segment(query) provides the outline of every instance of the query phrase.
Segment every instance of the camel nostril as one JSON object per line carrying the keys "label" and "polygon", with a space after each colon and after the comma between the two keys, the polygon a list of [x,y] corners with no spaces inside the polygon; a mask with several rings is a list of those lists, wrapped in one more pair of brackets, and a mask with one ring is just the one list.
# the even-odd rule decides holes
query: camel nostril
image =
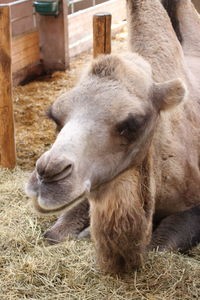
{"label": "camel nostril", "polygon": [[73,164],[69,163],[71,164],[69,164],[63,168],[59,170],[58,168],[57,173],[54,169],[54,172],[50,174],[46,174],[46,176],[43,176],[43,180],[47,182],[53,181],[57,181],[65,178],[71,175],[73,168]]}
{"label": "camel nostril", "polygon": [[66,175],[66,176],[70,174],[72,171],[72,164],[68,164],[70,165],[66,166],[62,172],[63,173],[67,174]]}
{"label": "camel nostril", "polygon": [[56,157],[52,155],[48,155],[47,157],[41,157],[38,161],[36,165],[37,175],[38,173],[38,179],[42,182],[46,182],[57,181],[64,178],[68,177],[72,173],[74,164],[73,163],[73,162],[65,157],[61,156],[60,157]]}

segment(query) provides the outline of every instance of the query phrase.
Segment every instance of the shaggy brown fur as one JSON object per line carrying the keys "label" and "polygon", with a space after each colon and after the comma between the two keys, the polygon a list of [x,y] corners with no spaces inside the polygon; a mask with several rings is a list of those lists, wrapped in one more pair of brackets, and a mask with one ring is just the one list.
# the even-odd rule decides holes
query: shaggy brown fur
{"label": "shaggy brown fur", "polygon": [[[120,175],[113,181],[100,187],[95,193],[93,199],[91,194],[91,233],[93,237],[98,256],[98,262],[105,272],[119,273],[130,270],[139,266],[145,254],[146,245],[150,242],[152,228],[151,227],[151,222],[154,202],[147,190],[144,196],[144,190],[140,190],[141,185],[145,185],[147,179],[144,170],[137,168],[139,169],[129,170]],[[146,196],[148,196],[148,202],[146,202]]]}

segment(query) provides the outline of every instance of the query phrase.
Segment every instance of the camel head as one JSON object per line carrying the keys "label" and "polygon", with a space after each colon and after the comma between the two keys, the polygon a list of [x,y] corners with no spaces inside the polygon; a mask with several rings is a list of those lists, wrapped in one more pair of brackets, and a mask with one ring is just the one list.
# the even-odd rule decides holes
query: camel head
{"label": "camel head", "polygon": [[59,132],[55,141],[50,150],[44,153],[37,161],[35,170],[32,174],[27,185],[27,194],[33,198],[37,210],[44,213],[56,212],[64,209],[79,201],[86,195],[102,184],[110,181],[119,174],[130,167],[140,165],[147,154],[161,110],[167,110],[181,102],[185,94],[185,89],[180,79],[176,79],[162,83],[153,83],[151,67],[141,56],[133,53],[122,56],[109,55],[101,57],[92,63],[76,87],[59,98],[50,108],[49,115],[57,124]]}

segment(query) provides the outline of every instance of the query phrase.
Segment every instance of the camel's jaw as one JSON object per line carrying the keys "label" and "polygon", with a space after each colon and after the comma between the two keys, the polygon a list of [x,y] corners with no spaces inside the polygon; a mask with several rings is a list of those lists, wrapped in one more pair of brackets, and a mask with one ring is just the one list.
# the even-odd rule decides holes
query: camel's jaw
{"label": "camel's jaw", "polygon": [[77,189],[73,190],[69,182],[62,180],[54,182],[48,183],[44,183],[39,181],[35,170],[31,175],[31,176],[25,188],[26,194],[32,199],[33,205],[37,212],[44,214],[55,214],[60,212],[64,210],[69,210],[74,207],[80,203],[84,200],[86,195],[89,191],[90,185],[86,182],[78,187]]}
{"label": "camel's jaw", "polygon": [[35,209],[38,213],[45,214],[55,214],[59,213],[63,211],[67,211],[72,209],[72,208],[77,206],[79,204],[85,199],[84,194],[82,196],[81,194],[78,198],[74,199],[60,207],[53,209],[48,209],[41,207],[39,203],[37,198],[32,198],[33,204]]}

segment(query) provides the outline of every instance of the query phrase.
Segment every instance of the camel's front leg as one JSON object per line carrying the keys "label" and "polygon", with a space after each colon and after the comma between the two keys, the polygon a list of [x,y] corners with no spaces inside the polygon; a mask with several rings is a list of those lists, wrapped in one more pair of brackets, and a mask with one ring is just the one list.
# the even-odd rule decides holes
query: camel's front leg
{"label": "camel's front leg", "polygon": [[47,240],[49,244],[55,244],[63,241],[68,237],[74,238],[75,237],[83,237],[85,232],[86,231],[82,232],[84,230],[88,227],[90,222],[89,217],[89,204],[87,199],[85,199],[82,203],[61,215],[56,222],[44,235],[45,239]]}
{"label": "camel's front leg", "polygon": [[150,250],[154,249],[163,250],[167,250],[185,252],[197,245],[200,241],[200,205],[197,206],[185,211],[179,212],[175,214],[169,216],[163,219],[159,225],[153,233],[151,242],[149,248]]}

